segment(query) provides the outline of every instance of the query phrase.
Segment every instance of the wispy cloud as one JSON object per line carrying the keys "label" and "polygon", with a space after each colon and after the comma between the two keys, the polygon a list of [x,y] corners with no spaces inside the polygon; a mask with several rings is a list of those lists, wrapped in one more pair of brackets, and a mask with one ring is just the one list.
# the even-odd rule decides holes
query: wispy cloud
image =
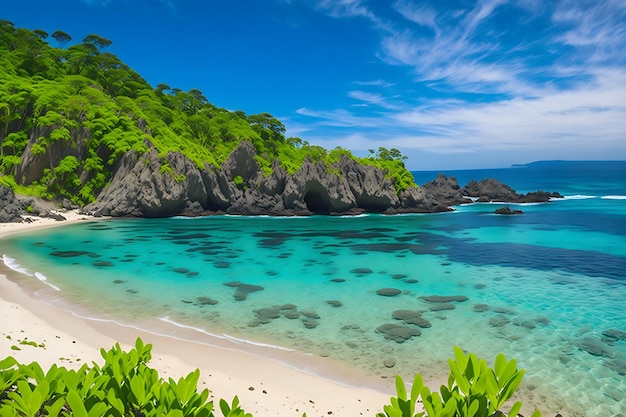
{"label": "wispy cloud", "polygon": [[551,17],[553,22],[568,28],[563,34],[556,37],[556,41],[560,42],[578,49],[578,53],[593,62],[603,62],[607,60],[618,60],[623,64],[626,60],[626,51],[624,47],[626,40],[626,2],[619,0],[597,1],[581,1],[562,0]]}
{"label": "wispy cloud", "polygon": [[385,87],[391,87],[395,85],[395,83],[393,83],[380,79],[376,80],[368,81],[354,81],[354,84],[362,86],[366,86]]}
{"label": "wispy cloud", "polygon": [[358,90],[348,91],[348,96],[354,99],[373,105],[379,106],[383,108],[393,110],[398,110],[402,108],[398,104],[388,100],[387,98],[380,94],[367,92]]}
{"label": "wispy cloud", "polygon": [[[466,158],[470,155],[476,164],[480,158],[488,159],[496,155],[506,163],[522,162],[546,158],[567,158],[570,153],[574,159],[577,152],[589,158],[622,159],[626,157],[626,142],[624,138],[626,127],[626,71],[615,69],[595,72],[594,81],[570,90],[548,92],[540,97],[507,99],[486,103],[474,103],[456,100],[426,102],[421,106],[385,113],[376,118],[366,117],[340,109],[326,112],[301,109],[300,114],[316,119],[319,127],[325,126],[350,128],[346,134],[336,130],[327,136],[321,135],[316,127],[312,127],[312,136],[330,146],[343,146],[361,152],[373,146],[394,146],[411,156],[416,153]],[[412,160],[415,165],[418,160],[415,156]]]}
{"label": "wispy cloud", "polygon": [[438,13],[426,3],[414,4],[407,0],[401,0],[395,2],[393,6],[404,18],[423,26],[430,28],[438,33],[439,29],[435,21]]}
{"label": "wispy cloud", "polygon": [[[386,65],[407,69],[407,79],[394,79],[393,90],[402,91],[403,101],[397,101],[390,91],[379,89],[393,87],[381,80],[354,83],[362,88],[347,91],[347,95],[361,105],[382,110],[377,114],[343,110],[319,111],[308,109],[299,113],[317,121],[311,126],[351,127],[349,132],[319,134],[318,138],[338,143],[349,143],[358,150],[375,142],[397,147],[408,152],[425,152],[450,155],[475,155],[498,152],[511,157],[525,155],[539,159],[546,155],[565,158],[577,150],[588,156],[608,154],[624,159],[626,154],[626,3],[622,0],[561,0],[556,4],[530,0],[480,0],[463,9],[460,1],[457,9],[443,8],[438,2],[397,0],[390,6],[396,14],[390,13],[389,6],[375,8],[363,1],[346,0],[339,2],[321,1],[328,14],[333,17],[360,16],[370,20],[380,32],[378,58]],[[409,97],[411,90],[420,90],[420,96]]]}

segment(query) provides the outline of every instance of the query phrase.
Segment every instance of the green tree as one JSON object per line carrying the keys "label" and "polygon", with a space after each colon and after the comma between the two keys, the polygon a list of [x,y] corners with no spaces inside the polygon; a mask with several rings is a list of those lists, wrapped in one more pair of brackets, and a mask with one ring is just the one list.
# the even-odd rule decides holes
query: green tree
{"label": "green tree", "polygon": [[43,40],[45,40],[47,37],[48,39],[49,34],[43,30],[39,29],[35,29],[33,32]]}
{"label": "green tree", "polygon": [[59,30],[55,31],[51,36],[57,43],[59,48],[63,49],[67,43],[71,41],[71,36],[64,32]]}
{"label": "green tree", "polygon": [[84,38],[82,42],[85,44],[92,44],[97,47],[98,51],[101,52],[105,49],[112,44],[112,41],[95,34],[89,34]]}

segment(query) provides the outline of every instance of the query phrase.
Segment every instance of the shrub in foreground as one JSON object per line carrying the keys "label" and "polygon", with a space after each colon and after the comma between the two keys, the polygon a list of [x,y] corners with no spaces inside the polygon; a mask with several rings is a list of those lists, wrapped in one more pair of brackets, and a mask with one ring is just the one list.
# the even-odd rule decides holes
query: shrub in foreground
{"label": "shrub in foreground", "polygon": [[[0,361],[0,417],[29,416],[75,416],[79,417],[122,416],[144,417],[153,416],[180,417],[187,416],[214,417],[214,405],[212,401],[207,401],[209,394],[208,388],[198,392],[197,385],[200,373],[197,369],[179,380],[160,378],[157,371],[147,366],[151,356],[151,344],[145,344],[138,338],[132,351],[124,352],[117,343],[110,351],[102,349],[101,354],[106,362],[101,366],[94,363],[92,368],[84,364],[79,370],[71,370],[53,365],[46,374],[36,362],[27,365],[19,364],[12,356]],[[220,400],[220,409],[225,417],[253,417],[242,410],[236,396],[230,404],[224,400]]]}
{"label": "shrub in foreground", "polygon": [[[396,376],[396,384],[397,396],[390,399],[391,404],[384,406],[384,413],[378,413],[376,417],[420,417],[424,416],[433,417],[479,417],[506,416],[499,410],[511,397],[520,384],[524,374],[524,370],[517,370],[517,365],[515,359],[508,361],[503,353],[498,355],[493,369],[489,367],[484,359],[480,359],[474,354],[470,353],[466,355],[459,347],[454,347],[455,359],[448,359],[450,370],[447,385],[442,385],[439,392],[432,392],[424,384],[420,374],[416,375],[408,397],[405,383],[400,376]],[[517,400],[510,409],[508,416],[513,417],[517,416],[522,404]],[[416,404],[420,398],[425,412],[416,412]],[[541,413],[537,409],[530,417],[541,417]]]}
{"label": "shrub in foreground", "polygon": [[[125,353],[117,343],[111,350],[100,349],[105,364],[84,365],[76,371],[53,365],[46,374],[37,362],[26,365],[18,363],[12,356],[0,361],[0,417],[75,416],[80,417],[121,416],[144,417],[154,416],[177,417],[215,417],[213,401],[208,401],[209,389],[198,391],[199,369],[178,380],[161,378],[156,370],[146,366],[150,359],[152,346],[138,338],[133,349]],[[486,361],[455,347],[455,359],[449,359],[450,373],[447,385],[442,385],[439,393],[430,391],[424,384],[421,375],[416,374],[409,397],[403,379],[396,376],[397,397],[392,397],[389,405],[384,405],[384,413],[378,413],[376,417],[483,417],[505,416],[498,410],[513,394],[522,380],[524,370],[517,370],[516,360],[507,361],[503,353],[497,356],[493,370],[487,366]],[[230,403],[221,398],[218,405],[224,417],[253,417],[241,408],[236,395]],[[511,407],[508,417],[516,416],[522,405],[517,402]],[[425,412],[416,412],[416,405],[420,398]],[[531,417],[542,417],[538,410]]]}

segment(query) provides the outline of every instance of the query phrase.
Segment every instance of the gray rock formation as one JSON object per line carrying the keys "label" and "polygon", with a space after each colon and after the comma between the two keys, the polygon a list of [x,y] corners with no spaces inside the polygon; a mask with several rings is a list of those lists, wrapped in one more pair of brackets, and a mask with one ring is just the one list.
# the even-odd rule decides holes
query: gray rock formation
{"label": "gray rock formation", "polygon": [[447,205],[440,202],[426,191],[420,188],[409,188],[398,195],[392,181],[386,178],[384,171],[377,167],[362,165],[345,156],[330,167],[321,162],[315,163],[307,159],[296,173],[289,175],[275,160],[272,174],[266,178],[255,158],[257,152],[249,142],[243,141],[229,156],[219,170],[206,165],[201,171],[187,158],[179,153],[172,153],[160,158],[154,148],[142,156],[131,151],[123,157],[108,187],[103,190],[98,197],[98,201],[85,207],[83,211],[97,215],[147,217],[163,217],[177,215],[204,215],[214,213],[224,213],[244,215],[300,215],[323,214],[354,214],[364,212],[391,213],[448,211]]}
{"label": "gray rock formation", "polygon": [[9,222],[21,222],[24,220],[20,215],[26,207],[17,199],[13,191],[8,186],[0,186],[0,222],[6,223]]}
{"label": "gray rock formation", "polygon": [[507,205],[494,211],[495,214],[504,215],[518,215],[523,214],[523,211],[518,209],[513,210]]}
{"label": "gray rock formation", "polygon": [[[109,185],[101,191],[95,202],[83,208],[85,213],[118,217],[166,217],[178,215],[196,216],[224,213],[242,215],[292,215],[382,213],[386,214],[443,212],[451,210],[450,206],[471,202],[469,196],[481,201],[526,202],[545,202],[560,194],[539,192],[522,195],[496,180],[472,181],[462,189],[455,178],[441,174],[434,180],[420,187],[411,187],[397,194],[393,181],[385,177],[386,172],[375,166],[360,164],[344,155],[339,161],[328,166],[324,163],[306,159],[298,171],[293,174],[286,172],[276,159],[269,176],[265,176],[256,159],[256,151],[251,143],[243,140],[218,169],[208,165],[199,167],[182,153],[173,152],[161,157],[154,147],[147,142],[148,152],[141,154],[130,150],[116,163]],[[27,185],[39,179],[43,171],[70,154],[81,160],[86,154],[82,138],[89,132],[71,131],[75,146],[57,144],[46,148],[45,153],[26,151],[16,176],[19,183]],[[76,208],[68,201],[51,203],[29,197],[16,197],[6,188],[1,196],[0,221],[22,221],[20,214],[30,214],[63,220],[63,216],[51,210],[57,207]],[[85,171],[76,173],[85,181],[91,173]],[[98,155],[107,160],[108,155]]]}
{"label": "gray rock formation", "polygon": [[461,189],[455,177],[453,176],[447,177],[443,174],[439,174],[436,179],[423,185],[422,188],[426,189],[439,202],[448,206],[470,203],[472,203],[471,199],[467,198],[465,193]]}
{"label": "gray rock formation", "polygon": [[22,215],[29,215],[50,218],[60,221],[67,220],[62,215],[52,211],[53,203],[44,201],[38,198],[23,196],[17,196],[8,186],[0,186],[0,223],[13,222],[22,222],[27,220]]}
{"label": "gray rock formation", "polygon": [[476,198],[478,202],[489,202],[494,201],[499,202],[522,203],[529,203],[548,202],[552,198],[563,198],[560,194],[555,192],[551,193],[541,191],[533,192],[526,194],[518,194],[515,190],[495,179],[484,179],[479,182],[475,180],[470,181],[462,190],[464,195]]}

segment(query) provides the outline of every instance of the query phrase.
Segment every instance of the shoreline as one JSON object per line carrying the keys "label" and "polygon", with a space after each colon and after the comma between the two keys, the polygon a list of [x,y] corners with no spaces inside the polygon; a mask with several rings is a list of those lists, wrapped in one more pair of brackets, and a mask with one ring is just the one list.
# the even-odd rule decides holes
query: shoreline
{"label": "shoreline", "polygon": [[[232,346],[217,346],[167,335],[151,333],[111,321],[102,321],[80,317],[70,311],[55,306],[36,296],[36,287],[45,285],[37,281],[24,286],[9,277],[13,271],[0,271],[0,311],[3,321],[0,343],[1,358],[12,356],[22,363],[39,362],[45,371],[54,363],[70,368],[79,367],[85,363],[102,363],[100,348],[108,349],[117,342],[126,350],[131,349],[137,336],[145,342],[153,344],[151,367],[157,369],[161,378],[179,378],[198,368],[200,372],[199,389],[209,388],[213,401],[223,398],[229,401],[237,394],[245,411],[256,416],[296,416],[306,412],[309,416],[330,414],[374,415],[382,409],[394,392],[392,380],[373,383],[374,377],[369,378],[351,366],[332,360],[298,352],[288,352],[298,367],[284,363],[278,358],[267,357],[263,349],[249,351]],[[67,211],[65,221],[35,218],[31,223],[0,223],[0,239],[12,234],[34,229],[67,225],[72,223],[99,219]],[[19,343],[25,340],[46,345],[42,348]],[[321,375],[338,375],[340,382],[317,375],[318,371]],[[13,350],[13,345],[21,350]]]}

